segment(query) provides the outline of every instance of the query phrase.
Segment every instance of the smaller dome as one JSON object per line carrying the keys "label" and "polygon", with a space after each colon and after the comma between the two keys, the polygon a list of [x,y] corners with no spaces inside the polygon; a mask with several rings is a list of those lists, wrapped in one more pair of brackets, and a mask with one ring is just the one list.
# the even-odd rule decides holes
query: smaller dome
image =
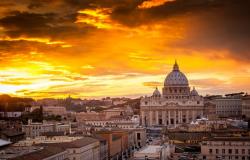
{"label": "smaller dome", "polygon": [[154,91],[152,96],[155,97],[161,97],[161,94],[157,87],[156,88]]}
{"label": "smaller dome", "polygon": [[190,93],[191,96],[199,96],[198,92],[196,90],[194,86],[193,89]]}

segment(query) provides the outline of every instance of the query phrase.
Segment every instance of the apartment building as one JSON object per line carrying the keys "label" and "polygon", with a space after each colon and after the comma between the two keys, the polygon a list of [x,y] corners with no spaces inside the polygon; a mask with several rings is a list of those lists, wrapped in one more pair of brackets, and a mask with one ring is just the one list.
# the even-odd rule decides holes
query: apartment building
{"label": "apartment building", "polygon": [[43,133],[50,132],[59,132],[70,133],[71,131],[71,126],[70,124],[58,123],[49,123],[45,122],[39,123],[33,123],[30,119],[27,125],[22,125],[22,132],[25,132],[27,138],[28,137],[34,138],[34,137],[42,135]]}
{"label": "apartment building", "polygon": [[201,142],[201,152],[200,159],[207,160],[225,159],[232,160],[249,160],[250,158],[250,137],[215,137],[207,139]]}

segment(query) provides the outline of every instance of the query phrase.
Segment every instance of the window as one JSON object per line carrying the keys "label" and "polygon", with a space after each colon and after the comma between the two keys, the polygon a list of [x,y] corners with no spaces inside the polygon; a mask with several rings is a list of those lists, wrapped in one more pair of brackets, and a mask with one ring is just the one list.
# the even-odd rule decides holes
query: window
{"label": "window", "polygon": [[186,119],[184,119],[186,118],[182,119],[183,123],[186,123]]}
{"label": "window", "polygon": [[219,150],[217,148],[216,150],[216,154],[219,154]]}
{"label": "window", "polygon": [[[245,154],[245,149],[242,149],[242,154]],[[243,158],[243,157],[242,156],[242,158]]]}
{"label": "window", "polygon": [[140,140],[141,138],[140,133],[137,133],[137,139]]}
{"label": "window", "polygon": [[225,154],[225,149],[222,149],[222,154]]}
{"label": "window", "polygon": [[159,125],[162,125],[162,119],[160,117],[159,121]]}
{"label": "window", "polygon": [[206,158],[206,156],[203,156],[203,159],[205,160]]}
{"label": "window", "polygon": [[232,149],[229,149],[228,152],[230,154],[232,154]]}
{"label": "window", "polygon": [[172,117],[170,121],[172,121],[169,123],[174,124],[174,119]]}
{"label": "window", "polygon": [[238,154],[238,149],[235,149],[235,154]]}
{"label": "window", "polygon": [[211,149],[209,149],[209,153],[212,154],[213,150]]}

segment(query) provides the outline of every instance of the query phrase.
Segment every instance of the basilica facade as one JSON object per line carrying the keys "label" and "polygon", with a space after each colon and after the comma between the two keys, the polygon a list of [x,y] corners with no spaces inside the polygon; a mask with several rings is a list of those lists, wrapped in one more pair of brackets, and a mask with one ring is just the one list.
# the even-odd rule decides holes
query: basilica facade
{"label": "basilica facade", "polygon": [[153,93],[152,96],[148,97],[147,96],[142,98],[140,104],[140,112],[142,125],[147,127],[154,126],[171,126],[175,127],[179,124],[188,123],[196,119],[204,116],[204,104],[203,97],[199,95],[194,87],[191,91],[189,85],[188,80],[184,74],[180,71],[177,63],[175,62],[173,69],[167,76],[164,82],[164,86],[162,90],[162,93],[156,88]]}

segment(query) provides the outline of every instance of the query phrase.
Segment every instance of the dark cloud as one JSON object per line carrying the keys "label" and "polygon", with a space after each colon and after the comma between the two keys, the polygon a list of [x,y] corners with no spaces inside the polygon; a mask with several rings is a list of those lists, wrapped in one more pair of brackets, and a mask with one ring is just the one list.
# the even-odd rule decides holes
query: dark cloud
{"label": "dark cloud", "polygon": [[[84,24],[75,24],[77,13],[80,9],[92,8],[113,8],[111,15],[112,20],[124,25],[131,27],[136,27],[142,25],[151,25],[168,19],[177,16],[186,17],[188,23],[185,26],[186,33],[184,38],[171,44],[171,47],[196,50],[200,51],[205,49],[218,50],[228,50],[233,58],[246,60],[250,58],[249,48],[250,40],[250,23],[249,19],[250,11],[250,0],[178,0],[167,2],[162,5],[145,9],[137,8],[146,0],[70,0],[52,1],[46,0],[33,0],[25,2],[27,7],[27,11],[21,11],[11,12],[0,20],[0,24],[4,29],[5,34],[12,37],[28,36],[29,37],[48,37],[54,39],[62,39],[66,41],[69,39],[76,39],[83,36],[88,33],[100,29]],[[11,2],[4,1],[0,2],[0,6],[5,6],[13,3],[20,4],[20,2],[11,0]]]}
{"label": "dark cloud", "polygon": [[[217,51],[223,50],[229,52],[231,57],[245,61],[249,61],[250,59],[250,23],[249,19],[250,17],[250,0],[243,0],[241,1],[227,1],[222,7],[207,11],[207,10],[203,12],[199,15],[192,15],[192,19],[190,20],[188,25],[186,29],[186,35],[184,40],[178,41],[174,43],[175,47],[185,48],[195,50],[212,50]],[[213,57],[215,58],[219,56]]]}
{"label": "dark cloud", "polygon": [[34,0],[29,3],[31,4],[28,4],[28,8],[32,10],[33,9],[35,9],[40,8],[45,6],[45,3],[49,4],[48,3],[52,1],[49,0]]}
{"label": "dark cloud", "polygon": [[0,24],[5,28],[8,35],[16,37],[19,36],[21,36],[21,34],[25,34],[29,33],[32,34],[44,32],[44,30],[47,30],[52,25],[55,20],[55,14],[51,13],[41,14],[32,13],[24,12],[15,12],[11,14],[13,15],[7,16],[5,17],[0,20]]}
{"label": "dark cloud", "polygon": [[37,13],[23,12],[15,11],[17,12],[13,12],[9,15],[1,19],[0,20],[0,26],[4,27],[4,31],[8,36],[13,37],[19,37],[23,36],[30,37],[49,38],[54,39],[66,39],[74,36],[78,37],[84,35],[90,31],[94,29],[94,27],[93,26],[83,25],[77,25],[74,23],[76,18],[76,13],[72,14],[64,15],[59,15],[55,13]]}
{"label": "dark cloud", "polygon": [[175,0],[177,1],[166,2],[165,4],[151,8],[143,9],[138,8],[138,4],[136,5],[123,5],[117,6],[114,10],[112,14],[112,18],[123,24],[131,27],[135,27],[139,25],[155,23],[155,22],[167,19],[174,16],[181,15],[192,12],[194,13],[216,7],[222,5],[221,2],[214,0],[215,1],[207,0]]}
{"label": "dark cloud", "polygon": [[82,8],[80,9],[85,8],[102,7],[111,8],[122,7],[120,6],[126,7],[124,6],[131,7],[136,7],[144,1],[146,0],[118,0],[120,1],[114,0],[64,0],[65,3],[71,5],[73,7]]}

